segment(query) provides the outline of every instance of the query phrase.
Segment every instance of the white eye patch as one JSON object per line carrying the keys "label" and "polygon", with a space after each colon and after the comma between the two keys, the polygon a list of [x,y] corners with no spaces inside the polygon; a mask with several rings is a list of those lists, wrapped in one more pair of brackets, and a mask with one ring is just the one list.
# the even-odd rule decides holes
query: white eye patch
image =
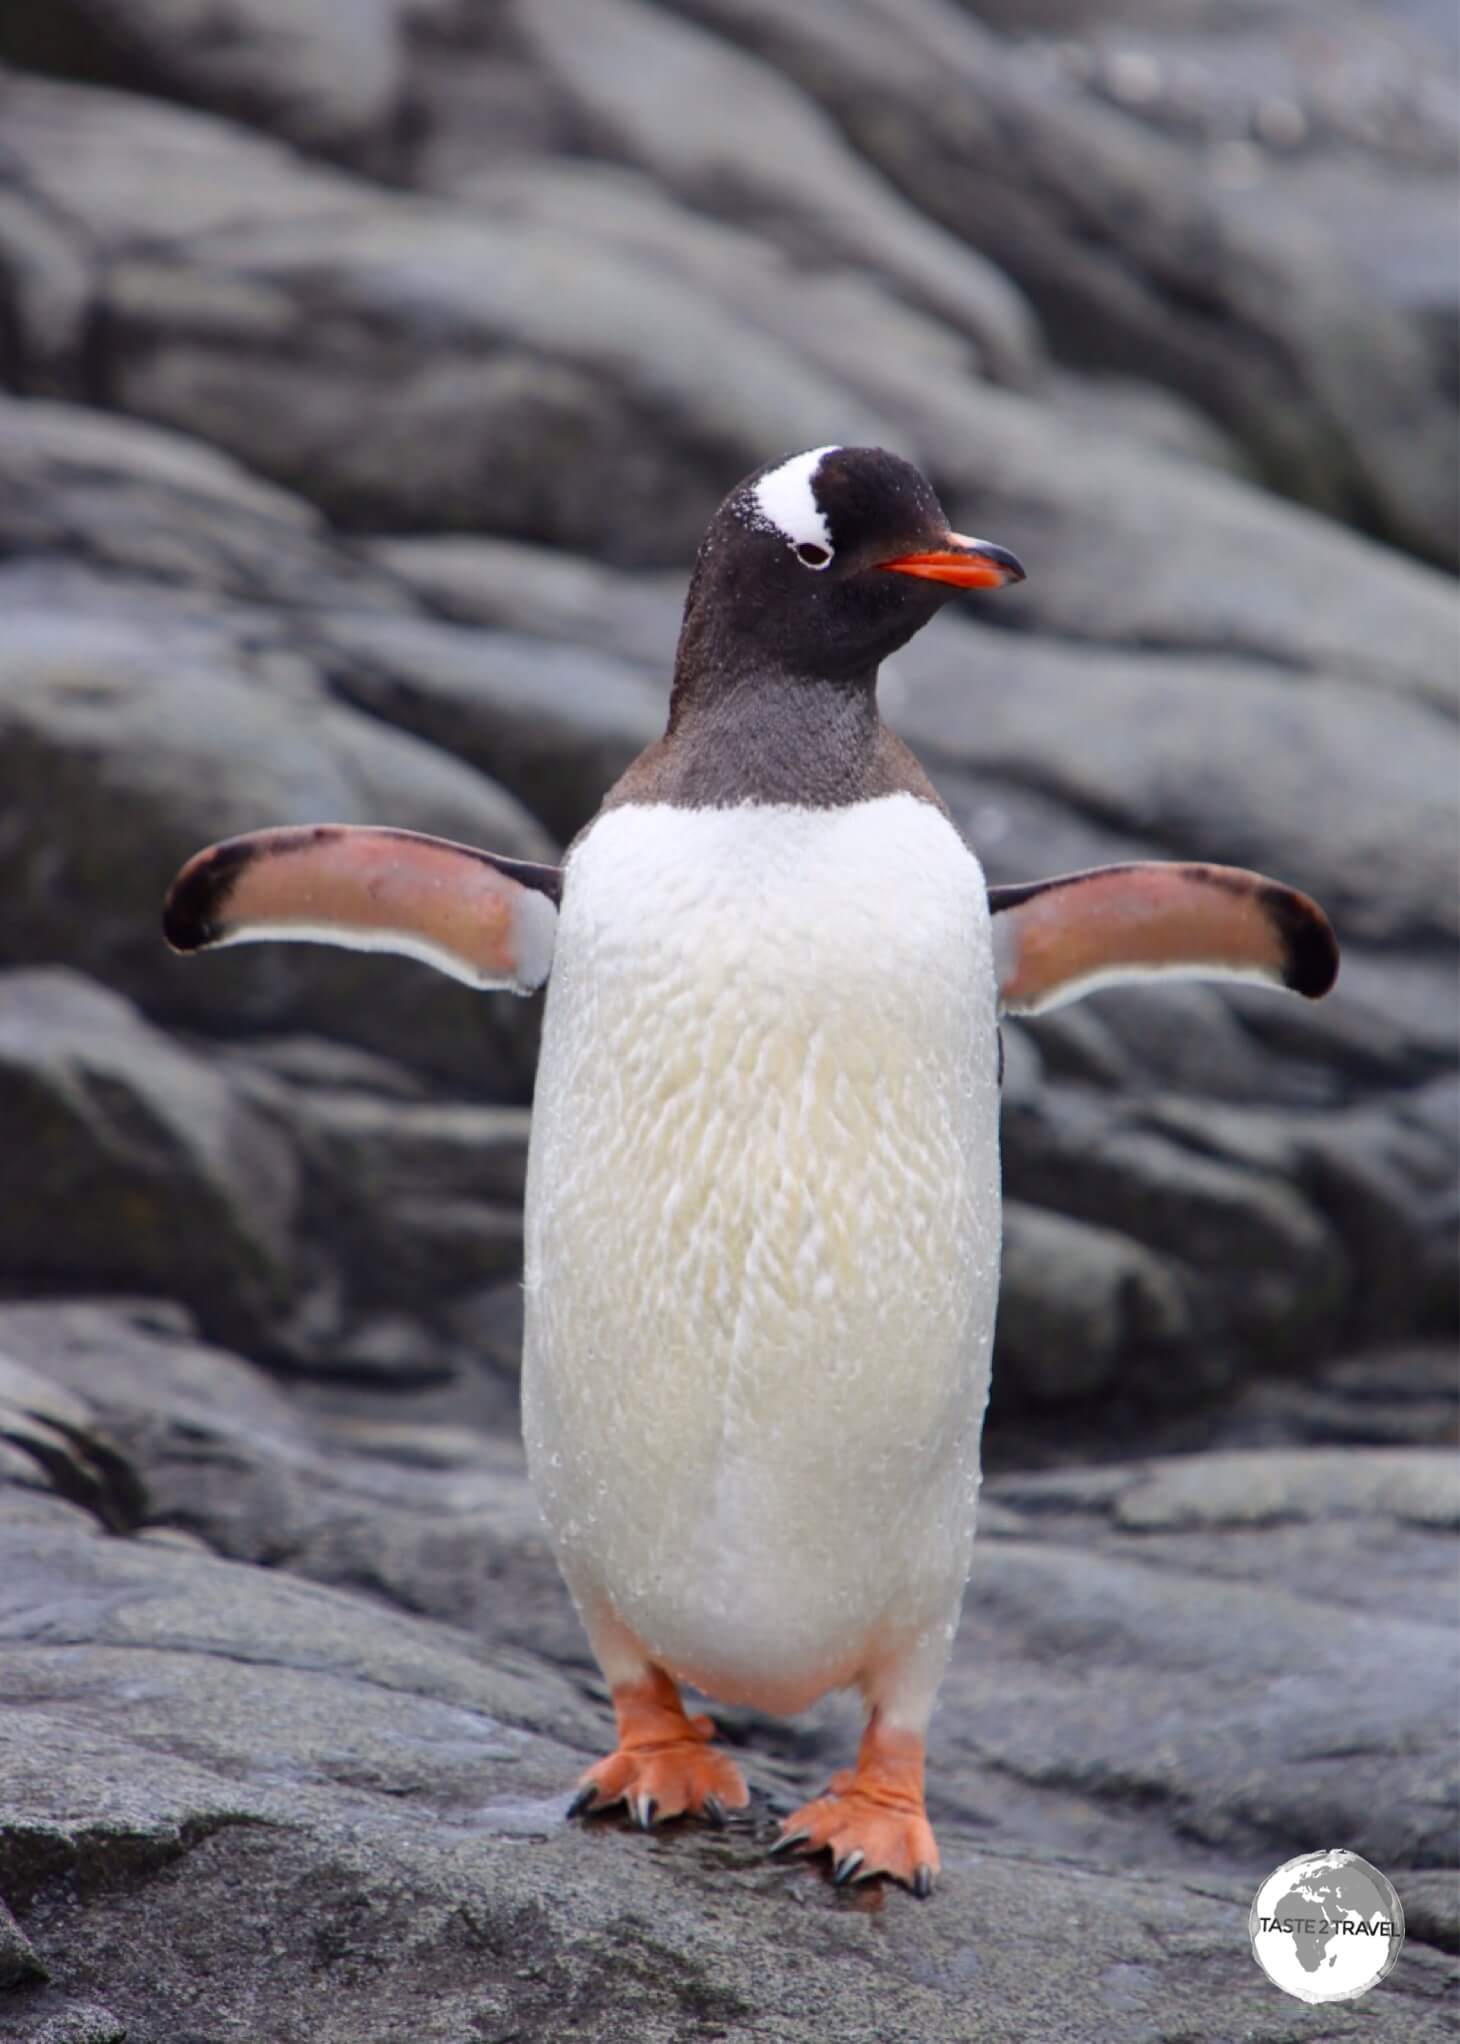
{"label": "white eye patch", "polygon": [[824,456],[837,450],[831,446],[822,446],[795,456],[763,475],[752,489],[753,510],[758,519],[778,532],[796,552],[806,566],[819,569],[828,566],[834,552],[829,525],[815,497],[812,480]]}

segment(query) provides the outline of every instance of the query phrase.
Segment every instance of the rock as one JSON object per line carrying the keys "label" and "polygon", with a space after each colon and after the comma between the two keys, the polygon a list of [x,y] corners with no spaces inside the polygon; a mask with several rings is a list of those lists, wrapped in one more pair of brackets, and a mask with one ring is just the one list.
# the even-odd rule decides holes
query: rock
{"label": "rock", "polygon": [[999,1395],[1043,1405],[1088,1397],[1106,1387],[1122,1368],[1160,1369],[1190,1342],[1191,1317],[1181,1280],[1162,1260],[1121,1234],[1012,1200],[1006,1207],[997,1342]]}
{"label": "rock", "polygon": [[664,683],[671,671],[685,595],[685,576],[678,571],[656,574],[617,572],[577,555],[514,541],[466,536],[402,536],[364,541],[362,550],[405,584],[427,607],[451,620],[598,649],[654,672]]}
{"label": "rock", "polygon": [[1172,1100],[1152,1104],[1150,1125],[1201,1155],[1222,1151],[1240,1167],[1275,1173],[1299,1185],[1343,1238],[1350,1268],[1349,1339],[1377,1339],[1397,1310],[1416,1331],[1439,1331],[1456,1311],[1454,1257],[1457,1165],[1460,1161],[1460,1117],[1454,1081],[1444,1079],[1402,1095],[1389,1111],[1377,1114],[1368,1108],[1277,1118],[1247,1109],[1212,1108],[1194,1116],[1188,1103]]}
{"label": "rock", "polygon": [[[589,206],[599,173],[556,173],[544,198],[472,213],[374,193],[367,185],[299,166],[296,177],[263,145],[169,114],[137,133],[88,91],[12,81],[4,98],[28,180],[116,255],[101,277],[108,400],[226,446],[352,525],[493,530],[598,552],[616,563],[686,561],[727,478],[810,438],[885,441],[929,462],[959,517],[1012,543],[1037,569],[1016,613],[1062,634],[1249,651],[1265,660],[1356,671],[1453,707],[1453,594],[1433,576],[1214,471],[1072,423],[1024,397],[968,380],[955,333],[857,280],[818,285],[789,264],[747,260],[755,242],[658,202],[634,205],[621,185]],[[158,201],[167,231],[127,248],[122,204],[152,202],[134,189],[133,152],[154,153],[199,195]],[[212,170],[186,168],[217,145],[217,185],[249,192],[248,216],[217,227]],[[87,153],[60,149],[70,118],[88,125]],[[108,150],[128,157],[105,179]]]}
{"label": "rock", "polygon": [[49,213],[18,191],[0,191],[0,370],[9,385],[24,382],[34,391],[71,386],[82,372],[81,352],[89,309],[89,267],[76,237]]}
{"label": "rock", "polygon": [[409,1043],[414,1061],[482,1094],[525,1094],[530,1078],[537,1010],[526,1002],[481,999],[408,963],[300,946],[183,960],[168,955],[157,926],[163,892],[183,860],[206,842],[264,824],[325,820],[389,822],[534,858],[554,857],[553,843],[522,807],[491,781],[421,742],[330,700],[308,646],[251,615],[173,603],[155,589],[132,599],[96,578],[70,578],[59,588],[37,571],[9,580],[6,642],[0,657],[0,779],[9,825],[1,846],[0,958],[52,957],[99,975],[168,1019],[230,1030],[307,1026],[389,1052]]}
{"label": "rock", "polygon": [[1175,1140],[1161,1128],[1160,1116],[1071,1084],[1007,1107],[1004,1118],[1004,1182],[1009,1197],[1048,1207],[1100,1228],[1119,1214],[1122,1231],[1169,1262],[1186,1291],[1191,1330],[1186,1367],[1175,1373],[1156,1356],[1147,1370],[1125,1357],[1123,1376],[1156,1403],[1198,1398],[1230,1384],[1232,1372],[1323,1353],[1358,1312],[1350,1246],[1330,1215],[1276,1154],[1234,1153],[1218,1144]]}
{"label": "rock", "polygon": [[[945,1702],[945,1737],[961,1754],[980,1754],[983,1815],[1032,1792],[1046,1821],[1115,1853],[1111,1827],[1124,1828],[1125,1851],[1138,1861],[1150,1849],[1148,1825],[1183,1836],[1189,1849],[1280,1861],[1286,1839],[1364,1834],[1369,1858],[1395,1872],[1450,1863],[1436,1818],[1453,1794],[1452,1759],[1432,1745],[1434,1718],[1448,1709],[1432,1685],[1450,1680],[1432,1657],[1450,1623],[1452,1544],[1439,1528],[1454,1517],[1453,1455],[1446,1451],[1341,1451],[1188,1456],[1152,1467],[1003,1477],[989,1496],[1012,1516],[996,1520],[976,1562],[963,1638]],[[968,1678],[976,1665],[984,1668],[981,1703]],[[1195,1678],[1202,1690],[1178,1704],[1177,1692]],[[1409,1497],[1434,1501],[1434,1511],[1411,1512]]]}
{"label": "rock", "polygon": [[1050,380],[1049,401],[1085,430],[1113,433],[1148,444],[1155,449],[1215,468],[1252,481],[1251,466],[1237,443],[1196,406],[1156,384],[1116,374],[1080,374],[1062,369]]}
{"label": "rock", "polygon": [[0,1991],[47,1980],[49,1975],[9,1910],[0,1901]]}
{"label": "rock", "polygon": [[149,1027],[123,999],[63,970],[34,970],[0,974],[0,1091],[12,1155],[25,1159],[24,1170],[6,1173],[3,1194],[3,1270],[7,1278],[50,1287],[89,1282],[164,1291],[192,1302],[210,1327],[231,1339],[259,1341],[292,1292],[290,1229],[298,1195],[294,1161],[286,1145],[236,1098],[212,1068]]}
{"label": "rock", "polygon": [[[181,238],[222,228],[238,216],[242,193],[250,220],[346,217],[360,208],[371,188],[332,169],[303,161],[291,148],[212,116],[170,106],[127,92],[58,82],[0,68],[0,113],[6,136],[7,176],[47,218],[62,223],[74,246],[106,259],[134,246],[162,250]],[[262,339],[268,331],[269,304],[254,298],[255,336]],[[246,307],[242,293],[231,300],[236,313]]]}
{"label": "rock", "polygon": [[1267,1452],[1225,1455],[1205,1462],[1177,1459],[1156,1468],[1140,1483],[1121,1492],[1114,1505],[1115,1523],[1133,1532],[1197,1530],[1224,1526],[1259,1527],[1287,1520],[1307,1521],[1351,1515],[1441,1529],[1460,1526],[1460,1468],[1438,1455],[1419,1458],[1401,1449],[1352,1456],[1339,1449],[1311,1450],[1296,1455]]}
{"label": "rock", "polygon": [[[345,1091],[323,1096],[301,1089],[295,1096],[291,1117],[305,1158],[310,1187],[302,1224],[344,1286],[352,1321],[392,1312],[436,1331],[425,1350],[435,1354],[434,1374],[450,1374],[462,1358],[460,1344],[440,1337],[494,1279],[520,1280],[527,1110],[438,1102],[409,1105]],[[368,1354],[355,1342],[319,1362],[349,1372]],[[372,1373],[392,1368],[383,1358]]]}
{"label": "rock", "polygon": [[1200,0],[1149,7],[1136,0],[1102,0],[1100,5],[1025,4],[980,7],[980,19],[1027,41],[1031,77],[1059,68],[1064,80],[1178,144],[1217,200],[1238,221],[1278,206],[1302,216],[1313,233],[1336,245],[1370,290],[1420,320],[1452,361],[1460,288],[1449,203],[1456,135],[1453,92],[1454,26],[1445,9],[1410,5],[1376,17],[1362,7],[1339,4],[1322,9],[1323,41],[1313,38],[1316,11],[1304,0],[1271,6],[1239,25],[1220,18]]}
{"label": "rock", "polygon": [[448,0],[441,32],[417,32],[406,48],[408,116],[402,148],[406,158],[406,183],[469,202],[477,179],[508,162],[546,163],[583,145],[580,121],[551,80],[515,45],[502,10],[459,10]]}
{"label": "rock", "polygon": [[[687,558],[723,488],[723,477],[818,432],[878,439],[882,423],[856,399],[830,393],[786,352],[752,331],[729,332],[699,297],[646,266],[631,275],[582,237],[519,231],[416,202],[377,200],[368,219],[331,223],[313,246],[306,231],[229,232],[206,265],[176,263],[164,294],[154,268],[114,273],[115,397],[125,408],[213,439],[311,496],[346,526],[493,530],[649,563]],[[265,354],[212,309],[217,293],[241,287],[293,308],[289,351]],[[324,323],[305,317],[302,297],[316,298],[326,279],[334,311]],[[307,455],[295,427],[302,408],[313,420]],[[362,411],[376,421],[372,434],[357,432]],[[434,336],[429,369],[420,342]]]}
{"label": "rock", "polygon": [[[375,1398],[311,1384],[308,1406],[244,1360],[202,1341],[190,1320],[161,1317],[151,1302],[81,1301],[55,1305],[0,1305],[0,1355],[81,1403],[72,1435],[108,1444],[141,1505],[125,1523],[191,1534],[206,1550],[358,1591],[454,1624],[488,1629],[500,1645],[537,1647],[587,1667],[572,1613],[563,1600],[522,1463],[515,1397],[456,1396],[451,1410],[474,1423],[469,1434],[457,1426],[452,1456],[439,1456],[445,1405],[429,1391],[406,1399],[399,1384]],[[32,1489],[41,1477],[33,1464],[23,1473]]]}
{"label": "rock", "polygon": [[662,680],[605,652],[502,632],[486,633],[431,621],[360,614],[329,618],[320,629],[338,656],[337,691],[352,703],[413,733],[511,786],[559,840],[567,843],[594,813],[608,788],[664,727],[667,691]]}
{"label": "rock", "polygon": [[[988,1485],[975,1588],[933,1738],[930,1783],[946,1868],[934,1902],[835,1898],[816,1870],[766,1862],[770,1814],[843,1757],[852,1724],[836,1705],[788,1726],[722,1712],[757,1788],[749,1825],[722,1833],[563,1824],[567,1785],[604,1736],[606,1709],[582,1694],[583,1645],[530,1520],[518,1451],[310,1420],[244,1365],[128,1308],[0,1307],[0,1346],[48,1369],[123,1444],[154,1504],[141,1537],[103,1538],[75,1504],[0,1488],[0,1886],[49,1981],[6,1990],[3,2018],[20,2039],[105,2004],[133,2036],[173,2023],[345,2039],[452,2039],[481,2028],[594,2039],[720,2028],[786,2038],[993,2038],[984,2011],[1051,2041],[1087,2039],[1093,1992],[1103,2021],[1160,2036],[1189,2029],[1192,1957],[1200,1957],[1202,2022],[1278,2043],[1292,2031],[1248,1953],[1245,1918],[1258,1882],[1299,1843],[1341,1836],[1392,1875],[1411,1914],[1406,1959],[1362,2020],[1380,2040],[1440,2037],[1447,1885],[1453,1882],[1446,1717],[1455,1635],[1434,1604],[1453,1571],[1453,1538],[1408,1503],[1452,1482],[1448,1454],[1258,1457],[1270,1510],[1253,1517],[1244,1458],[1212,1456],[1001,1478]],[[441,1543],[467,1484],[481,1500],[468,1541]],[[149,1530],[182,1507],[199,1537],[237,1559]],[[334,1567],[353,1549],[356,1589],[302,1579]],[[477,1638],[423,1611],[473,1615]],[[393,1570],[366,1575],[365,1556],[394,1550]]]}
{"label": "rock", "polygon": [[853,24],[829,1],[788,11],[767,0],[686,0],[685,10],[802,82],[871,161],[932,218],[994,259],[1030,295],[1058,352],[1087,367],[1125,370],[1133,360],[1199,403],[1242,439],[1264,472],[1290,494],[1375,529],[1442,563],[1455,563],[1455,472],[1440,450],[1454,430],[1450,399],[1435,387],[1429,341],[1421,329],[1362,281],[1301,211],[1273,199],[1237,218],[1219,203],[1200,167],[1189,167],[1166,139],[1142,133],[1119,113],[1078,101],[1061,80],[1037,72],[965,10],[937,0],[893,0],[860,9]]}
{"label": "rock", "polygon": [[1125,430],[1126,406],[1108,420],[1072,412],[1058,385],[1047,402],[971,380],[958,336],[861,275],[820,276],[770,256],[761,242],[671,205],[643,181],[564,163],[496,174],[480,187],[479,203],[512,222],[581,235],[675,274],[718,303],[724,336],[748,320],[816,366],[826,383],[874,409],[888,441],[929,469],[961,529],[999,534],[1029,565],[1032,579],[994,613],[1005,626],[1032,624],[1054,638],[1114,642],[1135,651],[1188,649],[1400,689],[1456,714],[1454,589],[1446,579],[1297,510],[1211,466],[1163,451],[1148,427],[1138,438]]}
{"label": "rock", "polygon": [[[0,398],[0,549],[6,554],[90,569],[102,576],[133,579],[139,603],[157,589],[250,604],[266,601],[289,608],[334,604],[365,611],[412,608],[410,598],[388,575],[370,572],[330,539],[315,508],[268,484],[197,440],[77,405]],[[120,600],[126,583],[114,582],[114,600]]]}
{"label": "rock", "polygon": [[1009,636],[990,625],[945,619],[924,648],[900,655],[898,726],[916,749],[989,773],[1033,782],[1077,808],[1161,845],[1169,856],[1207,858],[1279,873],[1320,897],[1348,941],[1441,948],[1458,927],[1452,876],[1460,850],[1450,766],[1454,726],[1429,705],[1394,699],[1375,687],[1315,674],[1301,681],[1262,665],[1175,657],[1137,659],[1042,641],[1009,649]]}
{"label": "rock", "polygon": [[[146,1493],[130,1464],[104,1432],[97,1429],[87,1405],[63,1391],[49,1373],[26,1367],[0,1350],[0,1460],[6,1481],[58,1495],[85,1508],[109,1532],[129,1532],[140,1524],[146,1510]],[[4,1924],[0,1918],[0,1985],[4,1985]]]}
{"label": "rock", "polygon": [[[1448,559],[1453,311],[1426,195],[1452,184],[1436,64],[1414,69],[1415,28],[1282,0],[1234,27],[1200,0],[1030,0],[1029,7],[625,0],[485,9],[449,0],[217,0],[137,0],[16,0],[0,45],[66,78],[0,72],[0,816],[0,1119],[20,1164],[0,1185],[0,2031],[30,2044],[198,2039],[873,2038],[1304,2036],[1250,1961],[1245,1923],[1257,1882],[1299,1848],[1351,1842],[1399,1884],[1411,1945],[1382,1996],[1322,2021],[1403,2042],[1439,2034],[1454,1916],[1455,1020],[1453,878],[1454,587],[1364,533]],[[1017,548],[1031,581],[996,606],[963,605],[893,663],[883,695],[997,882],[1130,857],[1247,859],[1321,895],[1345,946],[1339,991],[1317,1009],[1237,987],[1111,994],[1004,1034],[1008,1249],[976,1584],[931,1745],[930,1791],[947,1867],[939,1899],[831,1897],[819,1872],[764,1862],[773,1819],[848,1758],[853,1714],[834,1701],[789,1724],[721,1712],[757,1792],[748,1826],[719,1836],[563,1826],[569,1785],[606,1736],[609,1708],[543,1537],[517,1439],[522,1189],[536,1006],[471,996],[409,964],[285,946],[177,961],[156,932],[161,889],[196,845],[267,821],[384,820],[551,859],[663,714],[687,564],[711,507],[738,473],[794,446],[869,438],[921,460],[958,523]]]}
{"label": "rock", "polygon": [[13,61],[174,97],[272,128],[302,148],[346,156],[384,156],[402,88],[398,0],[130,0],[124,13],[102,0],[22,0],[6,10],[0,54]]}
{"label": "rock", "polygon": [[1225,1415],[1213,1445],[1270,1446],[1336,1444],[1442,1446],[1460,1439],[1460,1393],[1451,1345],[1443,1342],[1400,1349],[1369,1349],[1325,1364],[1303,1378],[1259,1378],[1248,1386]]}
{"label": "rock", "polygon": [[1020,387],[1036,381],[1041,353],[1034,319],[1007,277],[973,248],[938,229],[883,183],[845,143],[833,124],[781,76],[661,9],[630,0],[599,0],[589,9],[572,0],[535,0],[514,10],[515,26],[539,64],[577,107],[603,151],[642,165],[661,184],[698,206],[751,223],[804,264],[846,263],[871,270],[975,342],[985,374]]}

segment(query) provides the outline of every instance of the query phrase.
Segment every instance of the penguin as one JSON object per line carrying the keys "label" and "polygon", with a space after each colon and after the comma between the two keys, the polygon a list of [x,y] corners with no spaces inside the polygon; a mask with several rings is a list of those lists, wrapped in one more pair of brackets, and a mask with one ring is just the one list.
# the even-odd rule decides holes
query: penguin
{"label": "penguin", "polygon": [[710,522],[689,585],[664,734],[629,767],[555,869],[395,829],[326,824],[259,831],[201,851],[180,872],[164,905],[164,935],[179,952],[270,938],[404,952],[476,987],[547,993],[527,1172],[523,1416],[529,1468],[557,1557],[611,1696],[617,1740],[581,1778],[569,1816],[623,1804],[643,1829],[684,1815],[719,1824],[749,1800],[745,1777],[680,1691],[787,1715],[838,1688],[860,1692],[865,1722],[854,1763],[783,1822],[772,1852],[827,1854],[837,1884],[889,1877],[925,1898],[940,1864],[924,1803],[924,1741],[970,1571],[999,1271],[999,1016],[1034,1014],[1114,981],[1165,974],[1247,979],[1319,998],[1337,976],[1337,943],[1313,900],[1261,875],[1208,864],[1126,864],[993,889],[916,759],[878,717],[877,670],[954,596],[1018,584],[1025,570],[1006,548],[956,532],[921,472],[885,449],[826,446],[768,464],[735,486]]}

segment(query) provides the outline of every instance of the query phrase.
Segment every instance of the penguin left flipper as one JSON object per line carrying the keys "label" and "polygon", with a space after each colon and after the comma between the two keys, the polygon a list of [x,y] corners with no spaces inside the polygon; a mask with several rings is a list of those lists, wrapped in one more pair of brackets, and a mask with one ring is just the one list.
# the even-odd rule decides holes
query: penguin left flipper
{"label": "penguin left flipper", "polygon": [[560,868],[516,860],[417,833],[381,827],[321,824],[263,830],[227,840],[199,852],[178,872],[164,903],[163,928],[168,943],[180,953],[253,940],[304,941],[408,955],[478,989],[499,989],[527,995],[547,980],[555,943],[561,880]]}
{"label": "penguin left flipper", "polygon": [[1287,988],[1313,1000],[1327,993],[1338,976],[1338,945],[1324,912],[1309,897],[1257,873],[1223,866],[1156,862],[1115,865],[1020,885],[992,887],[989,896],[1001,1012],[1031,1015],[1068,1003],[1110,983],[1164,976],[1245,980]]}

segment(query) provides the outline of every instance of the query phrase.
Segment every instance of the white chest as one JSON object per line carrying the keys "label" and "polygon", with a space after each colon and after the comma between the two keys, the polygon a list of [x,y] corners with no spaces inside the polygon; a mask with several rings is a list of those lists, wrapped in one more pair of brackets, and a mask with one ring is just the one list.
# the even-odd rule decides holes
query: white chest
{"label": "white chest", "polygon": [[[525,1413],[533,1473],[569,1579],[582,1596],[598,1590],[669,1659],[696,1666],[694,1634],[730,1599],[741,1636],[798,1634],[824,1662],[843,1631],[925,1576],[961,1584],[971,1520],[998,1258],[997,1097],[993,970],[983,875],[944,817],[909,795],[837,810],[620,808],[598,822],[570,864],[544,1028],[528,1185]],[[798,1616],[787,1608],[789,1579],[813,1585]]]}

